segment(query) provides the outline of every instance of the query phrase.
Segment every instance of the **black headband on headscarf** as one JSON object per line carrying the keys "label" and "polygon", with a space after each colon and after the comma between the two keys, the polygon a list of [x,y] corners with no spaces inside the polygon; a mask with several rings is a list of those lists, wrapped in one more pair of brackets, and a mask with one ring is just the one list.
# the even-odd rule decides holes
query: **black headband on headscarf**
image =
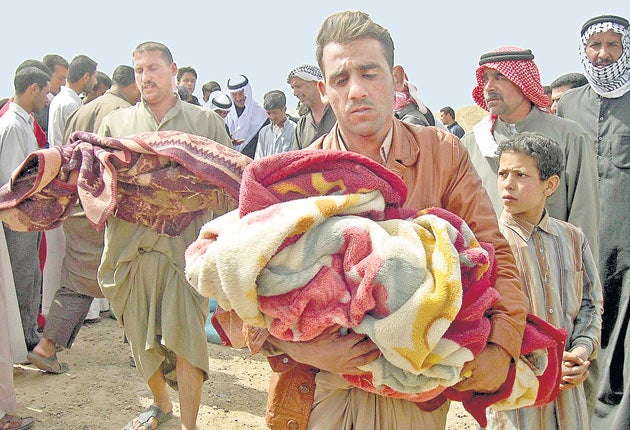
{"label": "black headband on headscarf", "polygon": [[618,16],[610,15],[602,15],[590,19],[582,26],[581,31],[581,36],[593,25],[606,22],[615,23],[627,28],[629,27],[629,21],[626,19]]}
{"label": "black headband on headscarf", "polygon": [[480,66],[484,64],[502,61],[526,61],[533,60],[534,56],[531,50],[527,49],[528,50],[516,51],[511,51],[491,52],[484,54],[480,57],[479,64]]}

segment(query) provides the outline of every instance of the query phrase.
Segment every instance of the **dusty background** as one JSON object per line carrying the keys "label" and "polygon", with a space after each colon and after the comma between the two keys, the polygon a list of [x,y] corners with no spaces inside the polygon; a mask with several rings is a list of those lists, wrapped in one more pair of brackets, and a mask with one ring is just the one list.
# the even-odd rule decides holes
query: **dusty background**
{"label": "dusty background", "polygon": [[[108,312],[103,312],[101,322],[83,327],[72,349],[58,352],[59,360],[69,364],[70,372],[60,375],[45,374],[31,365],[17,365],[14,369],[14,375],[19,415],[35,417],[36,421],[35,429],[65,430],[70,429],[121,429],[145,407],[151,404],[150,392],[134,368],[129,365],[129,346],[123,342],[123,333],[116,321],[108,317]],[[252,356],[247,350],[237,350],[209,343],[210,379],[204,385],[197,429],[265,429],[264,417],[268,380],[270,371],[266,360],[259,356]],[[478,428],[474,422],[456,403],[451,410],[448,429],[459,430]],[[176,392],[170,390],[174,406],[174,418],[159,428],[165,430],[179,429],[179,412]]]}

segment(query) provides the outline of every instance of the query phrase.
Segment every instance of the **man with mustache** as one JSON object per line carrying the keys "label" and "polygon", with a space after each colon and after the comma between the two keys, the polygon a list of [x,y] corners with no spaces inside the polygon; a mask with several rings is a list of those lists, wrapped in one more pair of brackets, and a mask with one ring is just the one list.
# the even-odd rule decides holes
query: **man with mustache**
{"label": "man with mustache", "polygon": [[548,109],[548,100],[540,80],[540,76],[531,51],[515,47],[508,46],[498,48],[481,56],[476,73],[477,84],[471,93],[478,106],[491,113],[474,126],[472,131],[464,135],[462,142],[468,151],[472,162],[482,180],[483,186],[489,195],[498,217],[504,208],[496,188],[498,161],[495,152],[499,143],[519,132],[535,132],[555,140],[560,146],[564,155],[565,166],[561,175],[558,190],[547,200],[546,207],[551,217],[579,226],[586,235],[594,255],[598,248],[599,211],[595,154],[587,134],[583,128],[575,122],[552,115]]}
{"label": "man with mustache", "polygon": [[[191,288],[184,276],[184,250],[196,237],[201,226],[215,215],[211,211],[196,219],[177,237],[162,236],[144,225],[130,223],[114,217],[108,219],[104,237],[104,250],[98,273],[98,281],[103,293],[110,303],[129,340],[138,371],[148,384],[153,396],[153,404],[125,427],[134,430],[154,429],[171,417],[173,407],[166,386],[178,387],[182,429],[195,429],[202,391],[202,384],[209,371],[209,367],[205,324],[209,310],[208,300]],[[159,42],[144,42],[137,46],[132,55],[136,82],[141,94],[141,101],[134,106],[113,111],[104,118],[98,133],[107,136],[125,136],[141,132],[175,130],[208,138],[232,148],[231,142],[222,120],[216,113],[183,101],[174,93],[173,80],[178,71],[170,50]]]}
{"label": "man with mustache", "polygon": [[[434,127],[416,127],[393,117],[394,91],[404,73],[403,68],[394,65],[394,45],[388,30],[371,20],[365,12],[337,12],[326,19],[319,30],[316,55],[323,75],[317,84],[321,97],[327,99],[338,120],[330,132],[313,143],[311,149],[354,151],[372,159],[401,176],[408,188],[406,206],[417,209],[442,207],[462,217],[470,226],[479,240],[493,243],[496,248],[498,272],[496,286],[502,298],[492,307],[490,340],[478,357],[465,365],[462,373],[471,375],[457,385],[457,389],[488,393],[497,391],[506,378],[511,361],[518,360],[528,305],[519,287],[518,273],[508,244],[499,231],[496,216],[465,150],[453,134]],[[352,386],[342,378],[341,374],[362,374],[361,366],[377,359],[381,352],[366,336],[353,332],[343,336],[334,326],[310,341],[286,342],[272,337],[265,329],[248,330],[247,344],[252,352],[266,352],[273,371],[267,408],[267,423],[270,428],[313,429],[444,429],[449,405],[430,405],[377,395]],[[225,326],[227,335],[243,333]]]}
{"label": "man with mustache", "polygon": [[626,429],[630,427],[630,328],[628,324],[630,293],[630,242],[630,201],[627,196],[630,185],[630,43],[629,20],[618,16],[602,15],[589,20],[581,27],[580,53],[582,62],[589,85],[567,91],[560,100],[557,112],[559,116],[572,119],[583,125],[597,154],[601,208],[599,267],[604,293],[604,308],[602,332],[602,352],[596,363],[600,373],[595,411],[591,424],[593,428]]}

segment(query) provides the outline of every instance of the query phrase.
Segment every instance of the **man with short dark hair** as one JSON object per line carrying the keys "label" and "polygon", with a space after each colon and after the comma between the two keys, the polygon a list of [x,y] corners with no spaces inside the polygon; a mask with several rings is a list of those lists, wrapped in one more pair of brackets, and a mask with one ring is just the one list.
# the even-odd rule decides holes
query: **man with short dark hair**
{"label": "man with short dark hair", "polygon": [[296,124],[288,118],[286,112],[286,96],[281,90],[273,90],[266,93],[264,96],[263,106],[267,113],[270,123],[262,128],[260,131],[255,155],[255,159],[291,150],[293,147]]}
{"label": "man with short dark hair", "polygon": [[68,117],[83,104],[79,94],[89,92],[96,84],[96,73],[97,63],[90,58],[84,55],[77,55],[71,62],[68,69],[67,85],[60,87],[60,91],[55,97],[50,104],[49,113],[49,120],[48,141],[51,146],[56,146],[64,144],[63,138],[65,133],[65,124]]}
{"label": "man with short dark hair", "polygon": [[[203,382],[209,372],[208,354],[205,327],[209,307],[208,301],[191,288],[184,276],[184,250],[196,237],[202,225],[216,215],[210,211],[191,222],[179,236],[173,237],[159,234],[144,225],[134,224],[115,217],[109,217],[105,231],[104,252],[98,271],[99,285],[124,329],[131,346],[137,369],[150,388],[153,398],[153,404],[127,425],[130,429],[155,428],[171,417],[173,407],[166,386],[178,387],[182,428],[194,430],[200,403]],[[141,101],[134,106],[113,111],[105,117],[99,129],[99,134],[107,136],[126,136],[141,132],[175,130],[204,137],[231,147],[222,119],[212,111],[182,101],[173,91],[173,79],[178,71],[170,50],[159,42],[144,42],[137,46],[132,54],[136,82],[141,94]]]}
{"label": "man with short dark hair", "polygon": [[[51,77],[49,99],[49,101],[52,101],[53,97],[59,93],[61,86],[65,86],[67,82],[68,69],[69,65],[68,61],[60,55],[54,54],[48,54],[43,57],[42,62],[50,69]],[[47,106],[36,115],[37,121],[44,133],[47,133],[48,129],[49,106]]]}
{"label": "man with short dark hair", "polygon": [[580,87],[587,84],[588,82],[585,76],[580,73],[568,73],[563,75],[562,75],[556,79],[550,84],[551,90],[551,102],[550,109],[553,114],[557,114],[557,107],[560,98],[568,89]]}
{"label": "man with short dark hair", "polygon": [[620,430],[630,428],[630,329],[629,320],[630,272],[630,200],[627,193],[630,188],[630,27],[628,20],[619,16],[603,15],[589,19],[581,28],[580,57],[589,85],[569,90],[562,97],[558,105],[558,115],[578,122],[584,126],[589,136],[589,142],[596,150],[601,205],[600,246],[598,262],[604,293],[604,307],[602,333],[602,352],[594,363],[598,369],[595,411],[591,423],[594,429]]}
{"label": "man with short dark hair", "polygon": [[[56,374],[68,371],[68,366],[58,361],[55,351],[57,347],[70,348],[83,324],[93,299],[103,297],[97,282],[97,272],[103,249],[103,234],[91,227],[81,206],[77,205],[73,210],[72,215],[65,220],[62,226],[65,242],[64,256],[60,271],[60,286],[52,299],[42,337],[28,357],[32,364],[49,373]],[[76,131],[96,132],[105,116],[112,111],[130,106],[139,100],[139,92],[135,83],[133,67],[121,65],[116,68],[113,75],[113,85],[104,95],[81,107],[70,115],[66,124],[66,134],[64,141],[69,141],[69,135]]]}
{"label": "man with short dark hair", "polygon": [[194,68],[189,66],[185,66],[178,69],[177,76],[177,85],[185,87],[187,91],[188,96],[183,100],[189,103],[199,106],[201,105],[199,101],[195,95],[194,97],[194,92],[196,85],[197,78],[197,73]]}
{"label": "man with short dark hair", "polygon": [[83,104],[86,104],[99,97],[112,87],[112,80],[108,75],[101,71],[97,71],[96,76],[96,84],[90,91],[86,93],[83,99]]}
{"label": "man with short dark hair", "polygon": [[465,133],[463,129],[457,122],[455,119],[455,112],[451,106],[447,106],[440,109],[440,119],[451,133],[455,135],[461,139]]}
{"label": "man with short dark hair", "polygon": [[[40,111],[48,102],[48,98],[50,75],[35,67],[25,67],[17,71],[14,80],[15,95],[7,111],[0,119],[0,186],[9,182],[12,173],[30,153],[39,149],[33,129],[34,120],[32,113]],[[3,225],[17,296],[27,349],[31,350],[39,340],[37,319],[41,297],[40,291],[41,281],[41,274],[38,255],[41,238],[41,232],[15,232]]]}

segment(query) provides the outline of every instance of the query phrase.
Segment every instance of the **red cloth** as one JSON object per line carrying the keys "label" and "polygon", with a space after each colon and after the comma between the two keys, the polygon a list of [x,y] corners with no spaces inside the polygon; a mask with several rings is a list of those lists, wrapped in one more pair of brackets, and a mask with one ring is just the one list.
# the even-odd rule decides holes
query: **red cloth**
{"label": "red cloth", "polygon": [[[47,145],[47,138],[46,134],[41,127],[38,122],[36,117],[31,114],[33,116],[34,120],[33,130],[39,147],[44,149]],[[0,110],[0,118],[8,111],[9,105],[14,101],[11,98]]]}

